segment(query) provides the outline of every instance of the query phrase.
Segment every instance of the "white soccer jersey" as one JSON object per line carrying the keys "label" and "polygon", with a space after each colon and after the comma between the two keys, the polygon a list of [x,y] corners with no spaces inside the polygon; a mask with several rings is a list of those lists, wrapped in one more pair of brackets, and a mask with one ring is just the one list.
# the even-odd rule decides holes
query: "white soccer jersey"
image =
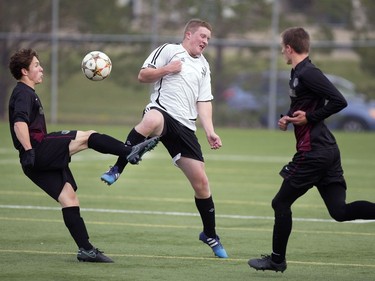
{"label": "white soccer jersey", "polygon": [[174,118],[190,129],[196,131],[196,120],[198,116],[197,109],[197,101],[211,101],[213,97],[211,90],[211,81],[209,64],[203,55],[196,58],[191,57],[186,50],[181,44],[164,44],[153,51],[143,64],[142,68],[152,67],[159,68],[166,65],[173,60],[180,60],[182,63],[182,69],[179,73],[166,75],[159,80],[155,82],[151,90],[151,102],[146,107],[155,106],[167,112]]}

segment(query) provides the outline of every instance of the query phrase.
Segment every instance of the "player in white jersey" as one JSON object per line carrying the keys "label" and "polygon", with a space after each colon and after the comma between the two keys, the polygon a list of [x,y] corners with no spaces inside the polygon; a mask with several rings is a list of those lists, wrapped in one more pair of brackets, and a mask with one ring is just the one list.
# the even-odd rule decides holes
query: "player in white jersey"
{"label": "player in white jersey", "polygon": [[166,65],[172,61],[176,61],[177,63],[181,63],[181,70],[178,74],[167,75],[156,81],[153,86],[151,97],[151,102],[147,107],[155,106],[166,111],[175,119],[180,122],[185,126],[194,131],[197,129],[195,123],[198,114],[197,109],[197,102],[204,102],[211,101],[213,98],[211,90],[210,71],[208,63],[202,54],[198,57],[192,57],[186,49],[180,44],[164,44],[152,52],[143,65],[142,69],[151,68],[157,69]]}
{"label": "player in white jersey", "polygon": [[[151,102],[147,105],[141,122],[129,132],[125,145],[133,146],[149,137],[160,136],[160,140],[168,151],[175,165],[181,169],[193,187],[195,194],[195,202],[203,223],[203,231],[199,234],[199,239],[210,246],[216,256],[222,258],[227,258],[228,256],[220,241],[215,229],[215,210],[201,148],[195,133],[196,129],[196,122],[198,115],[211,149],[219,149],[222,145],[221,139],[215,132],[212,119],[212,98],[210,72],[209,65],[202,53],[206,48],[211,37],[212,28],[210,24],[199,19],[191,19],[185,27],[183,40],[181,44],[164,44],[153,51],[145,61],[138,75],[138,80],[142,83],[153,83],[151,95]],[[113,184],[120,176],[129,161],[132,165],[134,159],[119,157],[115,165],[102,175],[101,179],[109,185]]]}

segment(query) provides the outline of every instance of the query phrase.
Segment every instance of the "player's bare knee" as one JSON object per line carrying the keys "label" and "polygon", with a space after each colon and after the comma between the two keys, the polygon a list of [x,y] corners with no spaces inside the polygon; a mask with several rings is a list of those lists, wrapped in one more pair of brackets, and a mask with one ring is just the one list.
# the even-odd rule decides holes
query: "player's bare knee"
{"label": "player's bare knee", "polygon": [[86,142],[87,142],[88,138],[93,134],[97,132],[94,130],[89,130],[87,131],[77,131],[76,138],[77,141]]}
{"label": "player's bare knee", "polygon": [[193,186],[194,190],[196,194],[199,198],[207,198],[209,197],[211,193],[209,185],[207,180],[203,180],[198,183],[197,181]]}
{"label": "player's bare knee", "polygon": [[85,132],[87,136],[87,138],[93,134],[94,133],[98,133],[94,130],[87,130],[89,131],[85,131]]}

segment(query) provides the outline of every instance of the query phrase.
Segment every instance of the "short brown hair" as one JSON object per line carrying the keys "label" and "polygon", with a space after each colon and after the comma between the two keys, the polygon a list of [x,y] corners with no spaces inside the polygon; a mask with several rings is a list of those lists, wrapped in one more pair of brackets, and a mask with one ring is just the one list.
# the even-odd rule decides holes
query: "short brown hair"
{"label": "short brown hair", "polygon": [[28,70],[31,63],[34,57],[38,58],[38,55],[36,51],[32,49],[21,49],[12,55],[10,59],[9,66],[10,71],[13,76],[16,80],[20,80],[22,77],[22,69],[26,69]]}
{"label": "short brown hair", "polygon": [[293,48],[296,53],[300,54],[304,53],[308,53],[310,48],[310,37],[307,31],[305,30],[301,27],[291,27],[282,32],[281,36],[282,38],[282,42],[284,46],[288,45],[292,48]]}
{"label": "short brown hair", "polygon": [[187,32],[191,32],[193,33],[200,27],[204,27],[211,31],[212,33],[212,28],[211,24],[207,22],[200,19],[191,19],[186,25],[184,31],[184,37]]}

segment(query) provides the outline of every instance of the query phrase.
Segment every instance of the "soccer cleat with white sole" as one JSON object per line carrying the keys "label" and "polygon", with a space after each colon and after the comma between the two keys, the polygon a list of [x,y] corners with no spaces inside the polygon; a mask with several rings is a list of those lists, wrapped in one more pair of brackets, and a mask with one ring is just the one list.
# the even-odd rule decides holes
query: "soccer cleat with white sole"
{"label": "soccer cleat with white sole", "polygon": [[110,167],[110,169],[101,176],[101,180],[107,184],[107,185],[111,185],[112,184],[119,178],[120,174],[117,166],[112,166],[114,167]]}
{"label": "soccer cleat with white sole", "polygon": [[220,240],[219,236],[216,236],[216,238],[212,238],[207,236],[204,232],[201,232],[199,236],[199,240],[211,247],[211,248],[215,255],[216,256],[220,258],[228,258],[228,256],[225,250],[220,241]]}

